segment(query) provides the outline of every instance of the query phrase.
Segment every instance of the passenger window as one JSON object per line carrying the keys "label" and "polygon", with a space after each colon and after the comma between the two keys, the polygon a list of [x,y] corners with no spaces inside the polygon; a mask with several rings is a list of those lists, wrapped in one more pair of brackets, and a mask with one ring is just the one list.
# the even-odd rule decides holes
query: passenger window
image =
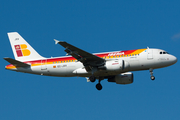
{"label": "passenger window", "polygon": [[166,52],[163,52],[163,54],[166,54]]}
{"label": "passenger window", "polygon": [[162,52],[159,53],[162,54]]}

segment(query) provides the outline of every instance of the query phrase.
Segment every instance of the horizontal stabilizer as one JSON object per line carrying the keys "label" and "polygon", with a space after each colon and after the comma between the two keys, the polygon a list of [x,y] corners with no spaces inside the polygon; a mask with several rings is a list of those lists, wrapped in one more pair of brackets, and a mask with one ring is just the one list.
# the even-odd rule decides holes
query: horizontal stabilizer
{"label": "horizontal stabilizer", "polygon": [[29,67],[31,65],[18,61],[11,58],[4,58],[4,60],[5,60],[13,65],[17,67]]}

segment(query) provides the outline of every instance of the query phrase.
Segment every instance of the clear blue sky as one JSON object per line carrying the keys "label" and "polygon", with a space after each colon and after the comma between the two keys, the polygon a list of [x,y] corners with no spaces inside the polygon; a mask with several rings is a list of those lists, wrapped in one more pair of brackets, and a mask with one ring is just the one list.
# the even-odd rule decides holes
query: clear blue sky
{"label": "clear blue sky", "polygon": [[156,80],[151,82],[149,71],[142,71],[134,72],[134,83],[129,85],[118,85],[114,83],[108,83],[106,80],[102,81],[103,91],[97,91],[95,87],[95,83],[87,83],[85,78],[80,78],[74,77],[70,78],[58,77],[48,77],[21,73],[5,70],[4,66],[8,64],[2,57],[9,57],[14,58],[6,32],[18,32],[43,56],[48,57],[65,55],[64,48],[59,45],[55,45],[53,39],[64,40],[74,45],[91,53],[134,49],[150,47],[163,49],[179,58],[180,44],[180,0],[138,0],[134,1],[106,0],[63,0],[39,0],[41,1],[33,0],[26,1],[24,0],[4,0],[0,2],[0,36],[1,42],[0,47],[1,53],[0,68],[1,72],[0,79],[0,120],[70,120],[74,119],[81,120],[110,120],[117,120],[122,119],[130,120],[134,119],[143,120],[176,120],[180,119],[180,93],[179,60],[175,65],[165,68],[155,70],[154,73]]}

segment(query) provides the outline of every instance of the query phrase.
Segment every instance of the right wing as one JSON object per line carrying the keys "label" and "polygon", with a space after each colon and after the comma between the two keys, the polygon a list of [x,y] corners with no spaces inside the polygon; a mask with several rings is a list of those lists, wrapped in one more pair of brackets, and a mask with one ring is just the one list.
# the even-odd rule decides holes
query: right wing
{"label": "right wing", "polygon": [[92,54],[78,48],[66,42],[62,41],[55,40],[56,44],[58,43],[59,44],[65,48],[65,52],[67,52],[67,55],[70,55],[77,59],[78,61],[82,62],[85,67],[88,66],[92,67],[96,67],[103,66],[105,64],[105,60],[104,59]]}

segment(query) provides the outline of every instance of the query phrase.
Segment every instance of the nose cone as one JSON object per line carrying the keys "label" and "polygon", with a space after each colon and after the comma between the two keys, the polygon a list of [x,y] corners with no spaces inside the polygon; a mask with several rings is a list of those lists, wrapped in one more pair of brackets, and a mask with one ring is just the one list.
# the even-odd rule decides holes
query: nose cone
{"label": "nose cone", "polygon": [[171,55],[170,60],[172,64],[175,64],[177,62],[177,58],[175,56]]}

